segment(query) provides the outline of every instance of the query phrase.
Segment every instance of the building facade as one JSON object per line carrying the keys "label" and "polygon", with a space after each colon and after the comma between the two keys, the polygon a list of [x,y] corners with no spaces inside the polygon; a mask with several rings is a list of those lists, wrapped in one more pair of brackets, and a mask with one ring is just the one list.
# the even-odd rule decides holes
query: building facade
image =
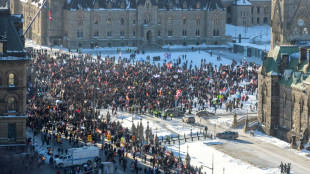
{"label": "building facade", "polygon": [[[47,45],[62,45],[68,48],[76,48],[81,47],[85,48],[126,46],[135,47],[160,47],[164,45],[182,45],[219,44],[226,43],[227,39],[225,36],[225,18],[226,12],[220,0],[191,1],[189,0],[169,1],[151,0],[92,0],[88,1],[80,0],[48,0],[48,1],[26,35],[26,37],[36,41],[38,44]],[[25,17],[25,29],[35,15],[42,4],[42,0],[19,0],[15,1],[11,1],[11,9],[16,13],[22,13]],[[51,20],[48,19],[51,15]]]}
{"label": "building facade", "polygon": [[272,29],[271,48],[273,48],[277,45],[292,45],[296,44],[301,45],[308,44],[310,37],[309,33],[310,25],[310,12],[309,14],[310,6],[310,1],[304,0],[273,0],[272,3],[272,21],[271,25]]}
{"label": "building facade", "polygon": [[271,50],[263,61],[263,65],[259,71],[258,76],[259,80],[258,87],[258,119],[262,125],[261,127],[267,134],[275,136],[290,142],[290,136],[295,135],[298,139],[309,140],[310,138],[310,51],[308,44],[310,37],[308,32],[310,25],[309,15],[310,2],[305,0],[298,0],[294,1],[288,0],[274,0],[272,3],[272,18],[271,27],[272,31],[271,38]]}
{"label": "building facade", "polygon": [[0,147],[24,147],[26,143],[26,80],[27,68],[29,60],[24,49],[23,36],[22,37],[23,15],[11,15],[8,6],[4,7],[0,7],[0,78]]}
{"label": "building facade", "polygon": [[232,24],[238,26],[243,26],[247,27],[261,25],[270,25],[271,17],[271,0],[221,0],[223,5],[225,8],[227,13],[226,16],[226,23],[228,24]]}

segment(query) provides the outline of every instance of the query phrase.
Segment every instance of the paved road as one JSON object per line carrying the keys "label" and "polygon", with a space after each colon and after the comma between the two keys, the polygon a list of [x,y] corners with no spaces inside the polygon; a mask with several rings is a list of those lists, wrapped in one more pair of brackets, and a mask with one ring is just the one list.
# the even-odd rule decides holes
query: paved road
{"label": "paved road", "polygon": [[[257,167],[262,168],[278,168],[281,162],[288,163],[292,163],[292,171],[298,174],[303,174],[310,173],[310,159],[297,154],[295,150],[281,148],[272,144],[264,142],[258,139],[247,134],[243,133],[242,129],[236,129],[239,133],[239,138],[236,140],[222,140],[225,142],[221,145],[216,145],[212,147],[227,154],[233,157],[249,163]],[[158,123],[160,122],[162,128],[167,129],[172,132],[177,133],[172,130],[169,130],[168,126],[171,122],[169,124],[169,119],[166,121],[160,118],[145,116],[142,115],[143,118],[151,120]],[[209,126],[209,130],[213,135],[213,129],[214,125],[210,123],[208,119],[202,119],[201,126]],[[231,129],[224,126],[216,126],[216,132],[220,132]],[[183,124],[180,118],[174,118],[181,124]],[[200,127],[197,124],[192,127]],[[199,117],[196,117],[196,120],[199,120]]]}

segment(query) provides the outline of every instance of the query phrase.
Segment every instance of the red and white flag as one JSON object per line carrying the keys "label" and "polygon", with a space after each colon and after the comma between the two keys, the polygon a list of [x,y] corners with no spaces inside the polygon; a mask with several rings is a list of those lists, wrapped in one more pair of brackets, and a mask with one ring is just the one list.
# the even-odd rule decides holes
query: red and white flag
{"label": "red and white flag", "polygon": [[52,21],[51,12],[49,9],[49,15],[48,13],[49,17],[49,20]]}
{"label": "red and white flag", "polygon": [[181,89],[178,89],[176,92],[175,98],[178,98],[181,94],[182,93]]}

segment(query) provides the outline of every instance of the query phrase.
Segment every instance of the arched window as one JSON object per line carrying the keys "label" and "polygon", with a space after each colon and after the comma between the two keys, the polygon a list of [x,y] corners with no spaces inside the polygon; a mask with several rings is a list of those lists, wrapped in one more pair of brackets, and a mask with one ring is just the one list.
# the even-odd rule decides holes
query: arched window
{"label": "arched window", "polygon": [[107,20],[107,24],[109,24],[110,25],[112,20],[110,19],[112,18],[108,18]]}
{"label": "arched window", "polygon": [[122,16],[121,21],[121,25],[124,25],[124,18]]}
{"label": "arched window", "polygon": [[8,85],[11,86],[15,86],[16,85],[16,81],[15,74],[11,73],[10,73],[8,77],[9,77],[8,80]]}
{"label": "arched window", "polygon": [[8,100],[8,110],[9,112],[16,111],[16,102],[14,97],[9,97]]}

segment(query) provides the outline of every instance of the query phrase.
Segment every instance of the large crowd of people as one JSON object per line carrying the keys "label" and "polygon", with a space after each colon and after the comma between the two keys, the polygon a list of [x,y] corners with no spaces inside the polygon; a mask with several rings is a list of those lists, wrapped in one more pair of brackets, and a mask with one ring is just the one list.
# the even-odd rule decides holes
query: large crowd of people
{"label": "large crowd of people", "polygon": [[[111,109],[113,114],[119,111],[161,114],[166,109],[182,106],[183,112],[190,112],[194,108],[204,110],[208,107],[214,108],[214,113],[219,108],[225,107],[228,113],[238,107],[242,108],[244,102],[248,100],[250,94],[255,94],[257,87],[257,70],[259,66],[253,63],[242,62],[238,65],[235,60],[229,65],[215,65],[206,59],[201,59],[200,66],[195,65],[185,54],[173,61],[162,63],[151,63],[149,58],[145,60],[137,60],[134,54],[127,58],[117,58],[107,56],[103,58],[87,55],[56,52],[51,55],[42,50],[34,50],[29,53],[32,58],[27,93],[28,115],[27,126],[36,131],[44,129],[54,131],[54,135],[50,135],[47,130],[44,135],[43,141],[49,144],[52,137],[56,137],[54,141],[58,142],[57,135],[63,135],[75,146],[79,146],[78,139],[87,142],[87,136],[91,134],[94,141],[99,141],[102,135],[109,129],[112,135],[116,135],[118,129],[110,129],[118,123],[110,122],[109,118],[101,119],[99,109]],[[168,165],[172,168],[174,164],[167,163],[161,166],[169,174]],[[125,153],[121,151],[119,156],[123,165]],[[113,147],[105,146],[105,151],[116,151]],[[131,146],[127,151],[133,151],[139,148]],[[121,137],[115,140],[116,147]],[[128,130],[128,138],[130,143],[130,134]],[[158,152],[164,152],[163,148]],[[146,169],[146,173],[152,172]]]}

